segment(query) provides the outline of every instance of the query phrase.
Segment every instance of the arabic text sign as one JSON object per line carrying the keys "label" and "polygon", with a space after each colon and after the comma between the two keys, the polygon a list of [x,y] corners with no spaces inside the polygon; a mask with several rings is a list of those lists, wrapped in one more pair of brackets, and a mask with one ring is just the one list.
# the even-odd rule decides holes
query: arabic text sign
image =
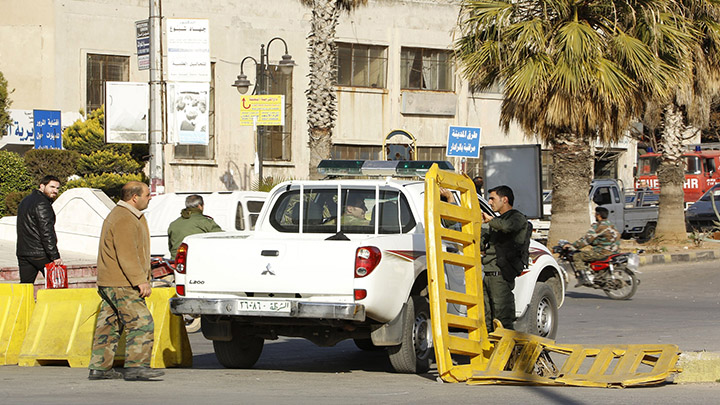
{"label": "arabic text sign", "polygon": [[210,82],[210,64],[209,23],[207,19],[167,19],[167,41],[168,77],[170,81],[197,82]]}
{"label": "arabic text sign", "polygon": [[273,126],[280,126],[284,125],[284,95],[251,95],[247,96],[242,96],[241,103],[241,114],[240,125],[247,126],[253,125],[253,118],[256,118],[256,125]]}
{"label": "arabic text sign", "polygon": [[2,139],[5,143],[9,144],[30,145],[34,145],[34,135],[33,110],[23,110],[9,109],[8,111],[10,115],[10,124],[7,128],[7,135]]}
{"label": "arabic text sign", "polygon": [[33,110],[35,141],[35,149],[62,149],[62,139],[61,116],[61,111]]}
{"label": "arabic text sign", "polygon": [[136,38],[138,62],[138,70],[145,70],[149,69],[150,63],[150,45],[149,22],[146,18],[145,20],[135,21],[136,29]]}
{"label": "arabic text sign", "polygon": [[471,127],[449,126],[446,156],[478,158],[480,153],[480,146],[481,128],[477,127]]}

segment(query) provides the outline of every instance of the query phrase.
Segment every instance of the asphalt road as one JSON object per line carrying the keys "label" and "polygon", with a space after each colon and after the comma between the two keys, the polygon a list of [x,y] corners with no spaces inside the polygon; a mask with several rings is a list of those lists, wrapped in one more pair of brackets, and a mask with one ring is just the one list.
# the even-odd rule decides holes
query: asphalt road
{"label": "asphalt road", "polygon": [[[384,352],[362,352],[346,341],[332,348],[321,348],[301,339],[283,339],[268,342],[256,367],[250,370],[231,370],[222,368],[215,359],[211,343],[198,334],[192,334],[191,339],[194,355],[194,367],[190,369],[168,369],[164,380],[152,382],[87,381],[87,370],[56,366],[25,368],[14,366],[0,366],[0,399],[1,403],[74,404],[95,403],[171,403],[175,404],[254,403],[330,404],[403,403],[499,403],[598,404],[621,403],[643,404],[664,403],[698,404],[717,403],[720,395],[720,384],[671,384],[650,388],[606,389],[565,387],[499,386],[473,386],[438,383],[434,371],[425,375],[401,375],[393,373]],[[560,311],[559,343],[676,343],[684,351],[706,350],[720,352],[720,324],[717,319],[720,308],[720,261],[689,264],[644,267],[638,292],[631,301],[611,301],[600,291],[570,287],[564,307]]]}

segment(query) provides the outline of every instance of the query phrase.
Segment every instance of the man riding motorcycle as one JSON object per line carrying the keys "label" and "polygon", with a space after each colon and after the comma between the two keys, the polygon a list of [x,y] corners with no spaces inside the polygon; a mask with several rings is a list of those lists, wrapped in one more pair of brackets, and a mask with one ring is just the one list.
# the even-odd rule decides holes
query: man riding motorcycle
{"label": "man riding motorcycle", "polygon": [[595,217],[596,221],[583,237],[571,244],[565,244],[562,249],[569,249],[572,247],[576,249],[589,248],[581,250],[572,256],[574,264],[579,271],[580,277],[575,287],[584,286],[592,286],[592,283],[588,277],[588,268],[587,263],[602,259],[610,255],[618,252],[620,241],[620,234],[614,226],[608,219],[609,211],[603,207],[596,207],[595,212]]}

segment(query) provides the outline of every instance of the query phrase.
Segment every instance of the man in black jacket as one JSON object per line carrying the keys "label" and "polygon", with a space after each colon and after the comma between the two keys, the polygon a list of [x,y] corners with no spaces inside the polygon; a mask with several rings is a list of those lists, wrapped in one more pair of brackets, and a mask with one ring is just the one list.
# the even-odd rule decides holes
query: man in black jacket
{"label": "man in black jacket", "polygon": [[494,330],[492,323],[494,318],[499,320],[505,329],[513,329],[515,317],[515,303],[513,291],[515,284],[515,279],[522,271],[524,266],[520,252],[523,246],[528,221],[525,215],[513,208],[514,196],[512,189],[508,186],[502,185],[489,190],[489,202],[492,209],[500,214],[497,218],[483,212],[482,242],[484,251],[482,256],[484,300],[486,325],[489,333]]}
{"label": "man in black jacket", "polygon": [[33,190],[31,194],[24,198],[18,207],[17,226],[17,246],[16,253],[18,260],[19,270],[21,283],[34,283],[39,271],[43,273],[45,264],[53,261],[57,265],[63,265],[57,246],[57,237],[54,229],[55,223],[55,215],[51,202],[57,197],[60,184],[58,177],[48,175],[41,179],[39,189]]}

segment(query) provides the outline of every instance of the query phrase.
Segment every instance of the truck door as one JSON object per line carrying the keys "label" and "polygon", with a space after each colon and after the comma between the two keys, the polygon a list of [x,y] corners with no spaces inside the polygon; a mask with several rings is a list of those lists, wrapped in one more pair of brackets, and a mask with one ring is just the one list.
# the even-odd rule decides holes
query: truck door
{"label": "truck door", "polygon": [[617,229],[622,232],[624,228],[623,213],[623,203],[621,203],[618,189],[614,186],[607,186],[603,185],[596,188],[592,197],[592,201],[599,206],[602,206],[608,209],[610,222],[614,224]]}

